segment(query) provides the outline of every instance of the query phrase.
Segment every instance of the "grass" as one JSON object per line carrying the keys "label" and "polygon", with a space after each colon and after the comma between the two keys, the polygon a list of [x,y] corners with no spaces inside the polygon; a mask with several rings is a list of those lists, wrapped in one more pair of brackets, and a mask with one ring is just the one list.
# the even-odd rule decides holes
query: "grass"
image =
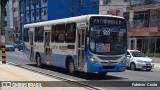
{"label": "grass", "polygon": [[149,57],[160,57],[160,53],[156,53],[146,52],[145,54]]}

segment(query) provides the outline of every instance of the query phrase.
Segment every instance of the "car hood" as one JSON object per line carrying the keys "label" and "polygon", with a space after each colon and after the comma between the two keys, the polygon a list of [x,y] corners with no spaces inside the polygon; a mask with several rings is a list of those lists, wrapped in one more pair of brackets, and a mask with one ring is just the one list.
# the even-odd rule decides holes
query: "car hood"
{"label": "car hood", "polygon": [[12,45],[5,45],[5,47],[15,47]]}
{"label": "car hood", "polygon": [[153,60],[147,57],[132,57],[136,60],[140,60],[147,61],[151,61]]}

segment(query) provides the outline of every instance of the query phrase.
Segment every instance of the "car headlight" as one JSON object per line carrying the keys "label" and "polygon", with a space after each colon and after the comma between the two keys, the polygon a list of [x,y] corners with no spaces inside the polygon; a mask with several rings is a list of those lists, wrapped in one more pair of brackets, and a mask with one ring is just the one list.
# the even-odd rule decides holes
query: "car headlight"
{"label": "car headlight", "polygon": [[123,58],[119,63],[119,64],[126,63],[127,59],[125,58]]}
{"label": "car headlight", "polygon": [[146,63],[142,60],[137,60],[137,62],[142,63]]}
{"label": "car headlight", "polygon": [[88,58],[92,63],[97,64],[99,62],[92,56],[88,56]]}

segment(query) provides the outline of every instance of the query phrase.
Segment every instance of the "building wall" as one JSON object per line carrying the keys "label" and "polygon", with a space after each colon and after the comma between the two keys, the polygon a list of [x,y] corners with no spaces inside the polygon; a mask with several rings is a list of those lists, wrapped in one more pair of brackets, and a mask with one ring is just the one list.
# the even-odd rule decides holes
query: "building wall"
{"label": "building wall", "polygon": [[14,20],[13,25],[13,31],[12,35],[13,37],[13,41],[19,41],[19,28],[20,30],[19,25],[20,25],[19,22],[19,0],[13,0],[13,22]]}
{"label": "building wall", "polygon": [[[10,39],[11,38],[9,38],[11,34],[11,33],[13,30],[13,9],[12,0],[9,0],[9,2],[7,2],[7,4],[5,8],[6,8],[6,12],[5,21],[5,39],[7,43]],[[0,16],[1,16],[1,15],[0,14]]]}
{"label": "building wall", "polygon": [[[99,9],[98,6],[99,0],[19,0],[19,15],[22,16],[18,19],[20,19],[20,29],[21,37],[20,37],[22,40],[22,24],[27,23],[32,23],[44,21],[57,19],[66,18],[70,17],[75,16],[86,14],[97,14],[99,13]],[[84,1],[85,2],[81,5],[80,6],[80,1]],[[34,2],[38,2],[37,4],[35,3],[36,4],[31,3],[34,1]],[[94,6],[98,5],[97,6],[97,7]],[[45,1],[47,2],[42,2]]]}
{"label": "building wall", "polygon": [[123,12],[126,12],[126,7],[130,4],[128,2],[124,2],[124,0],[99,0],[100,7],[99,8],[99,13],[102,14],[108,14],[120,16],[123,16]]}
{"label": "building wall", "polygon": [[[137,49],[142,51],[145,52],[147,51],[156,52],[160,53],[160,50],[157,50],[158,48],[160,49],[160,0],[100,0],[100,4],[99,11],[100,14],[110,14],[114,15],[121,16],[125,17],[128,23],[128,45],[129,49]],[[124,2],[125,1],[127,2]]]}

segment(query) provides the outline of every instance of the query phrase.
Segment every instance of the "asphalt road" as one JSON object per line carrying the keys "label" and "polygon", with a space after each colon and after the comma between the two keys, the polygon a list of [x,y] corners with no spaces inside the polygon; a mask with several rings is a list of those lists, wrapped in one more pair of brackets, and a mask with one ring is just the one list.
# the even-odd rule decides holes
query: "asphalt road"
{"label": "asphalt road", "polygon": [[[72,76],[68,75],[64,69],[51,66],[44,66],[41,68],[37,67],[35,63],[28,60],[25,55],[21,52],[16,50],[15,52],[6,52],[7,61],[20,65],[27,67],[43,72],[55,75],[69,79],[71,79],[77,81],[89,81],[86,83],[89,83],[96,80],[97,81],[160,81],[160,71],[153,71],[155,70],[149,71],[136,71],[126,70],[125,72],[115,73],[108,73],[108,75],[103,77],[101,77],[96,74],[88,74],[80,72],[76,72],[78,73],[74,76]],[[160,88],[156,87],[101,87],[101,88],[109,90],[136,90],[134,89],[143,90],[160,90]],[[1,52],[0,54],[1,56]]]}

